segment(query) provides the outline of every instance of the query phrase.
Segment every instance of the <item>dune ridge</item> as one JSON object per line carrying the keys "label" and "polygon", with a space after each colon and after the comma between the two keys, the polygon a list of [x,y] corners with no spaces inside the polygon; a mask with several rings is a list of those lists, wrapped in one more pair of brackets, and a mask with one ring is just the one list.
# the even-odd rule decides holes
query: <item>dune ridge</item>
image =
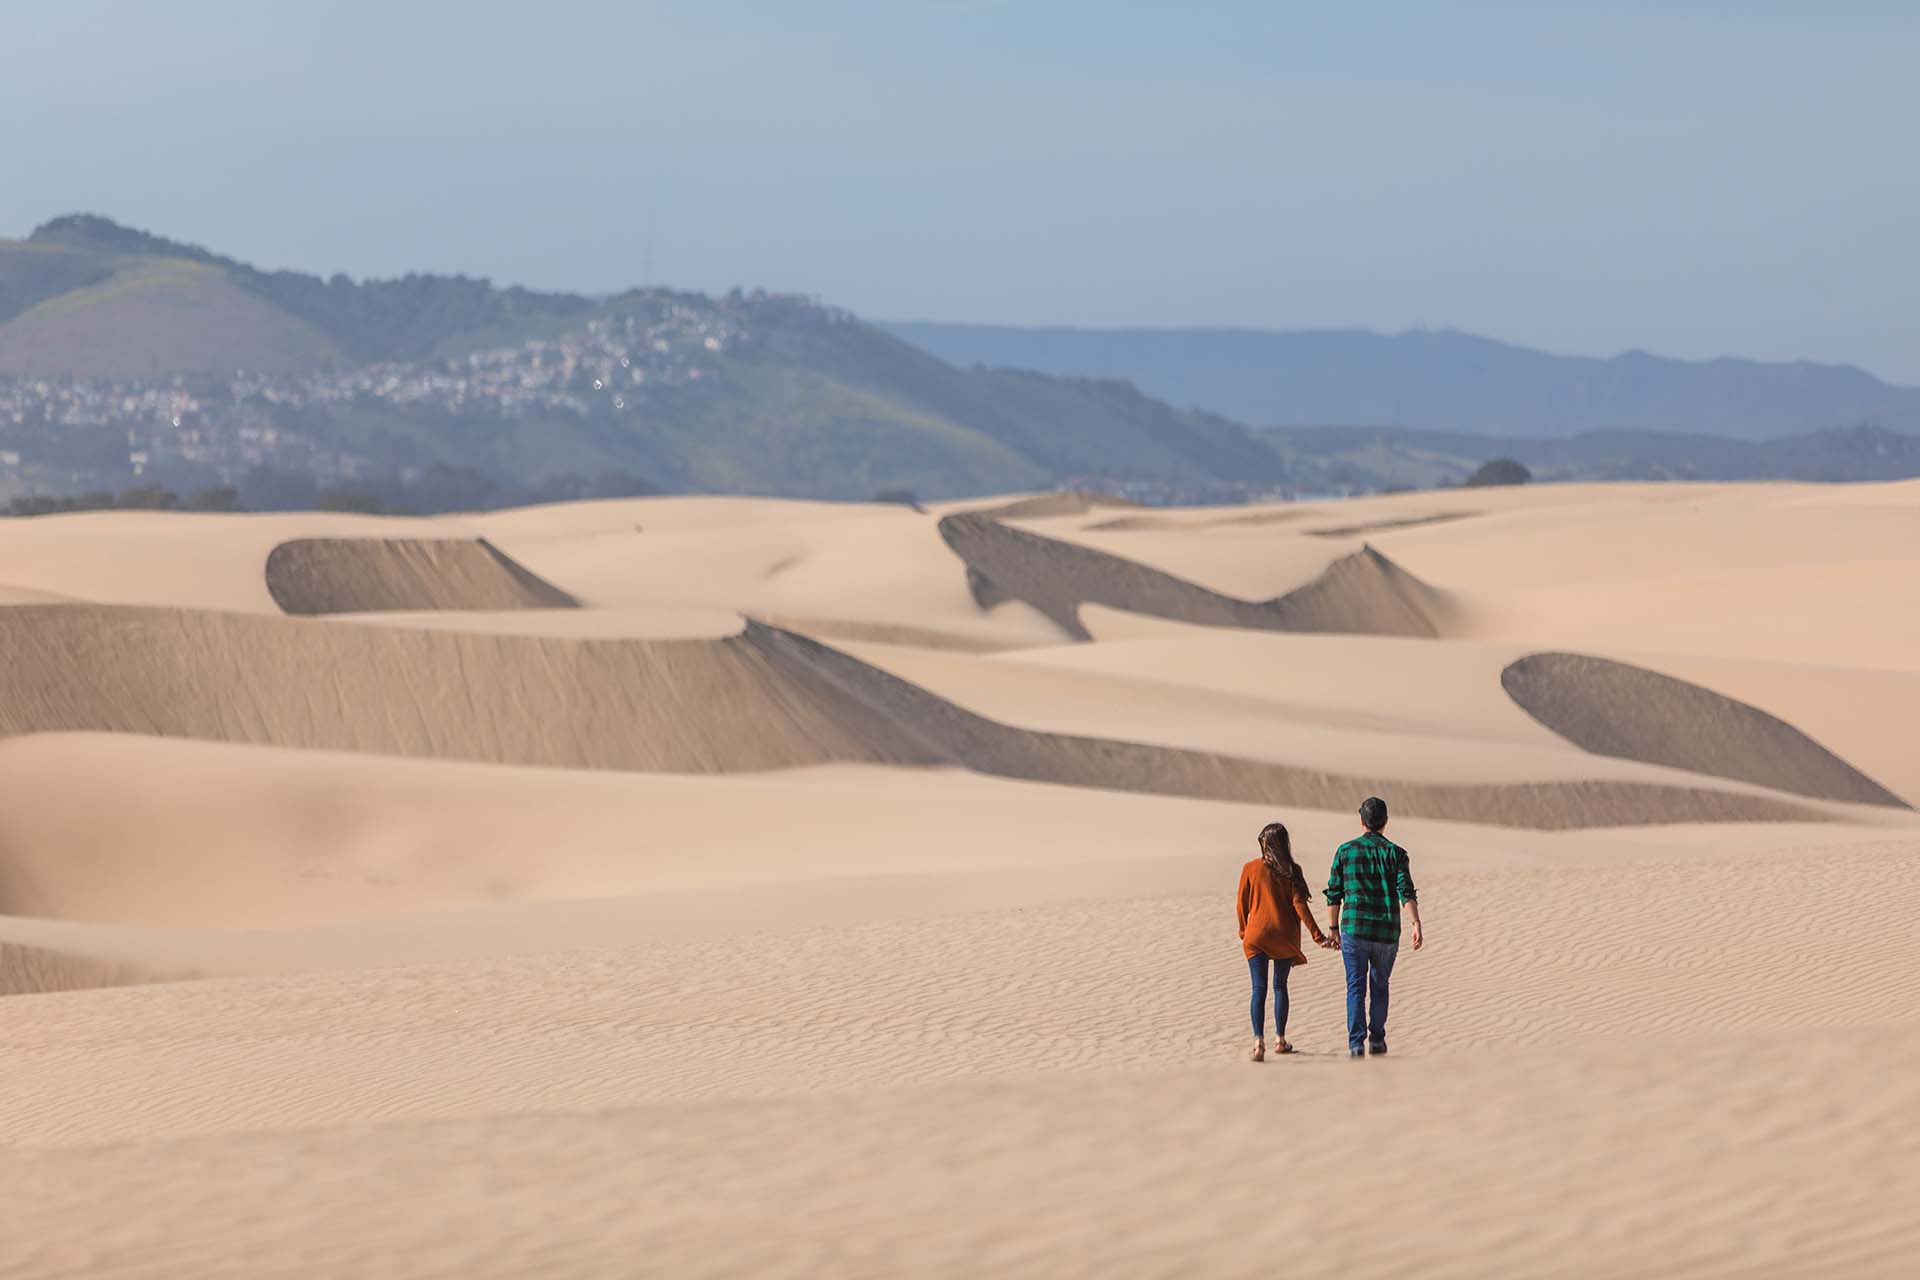
{"label": "dune ridge", "polygon": [[1141,504],[1115,495],[1075,490],[1064,490],[1036,495],[972,511],[968,514],[999,520],[1037,519],[1088,514],[1096,508],[1136,508]]}
{"label": "dune ridge", "polygon": [[959,653],[984,654],[1008,652],[1019,646],[989,636],[973,635],[901,623],[842,618],[762,615],[760,620],[770,627],[828,639],[860,643],[881,644]]}
{"label": "dune ridge", "polygon": [[1089,532],[1126,532],[1236,528],[1255,528],[1291,522],[1319,512],[1311,506],[1287,504],[1279,507],[1259,507],[1225,516],[1216,516],[1198,519],[1164,514],[1144,514],[1116,517],[1085,525],[1084,529]]}
{"label": "dune ridge", "polygon": [[1077,640],[1091,640],[1078,612],[1082,605],[1093,604],[1195,625],[1277,631],[1347,633],[1438,638],[1451,610],[1445,594],[1403,570],[1370,546],[1334,561],[1317,579],[1272,600],[1250,601],[1228,596],[1138,562],[1087,547],[1016,529],[973,512],[947,516],[938,523],[941,536],[966,566],[975,601],[984,609],[1013,598],[1033,606]]}
{"label": "dune ridge", "polygon": [[9,942],[0,942],[0,997],[132,986],[168,980],[167,976],[150,973],[134,966],[100,958]]}
{"label": "dune ridge", "polygon": [[127,732],[206,740],[524,765],[677,773],[743,772],[833,763],[958,766],[999,777],[1121,791],[1343,809],[1367,791],[1391,791],[1403,813],[1543,829],[1696,821],[1822,821],[1825,814],[1769,796],[1610,779],[1466,785],[1352,776],[1202,752],[1015,728],[983,717],[814,640],[751,621],[739,636],[715,640],[606,640],[446,631],[194,611],[102,606],[26,606],[0,611],[0,646],[16,658],[0,675],[0,736],[60,731]]}
{"label": "dune ridge", "polygon": [[139,607],[31,605],[0,610],[0,645],[14,660],[0,674],[0,735],[74,730],[140,733],[207,740],[574,768],[691,773],[772,769],[844,760],[897,764],[941,763],[914,735],[830,694],[802,688],[773,669],[753,638],[646,640],[545,637]]}
{"label": "dune ridge", "polygon": [[1381,519],[1351,524],[1304,530],[1307,535],[1322,538],[1343,538],[1359,536],[1370,533],[1403,530],[1453,522],[1474,517],[1480,513],[1470,511],[1451,511]]}
{"label": "dune ridge", "polygon": [[1501,684],[1513,701],[1543,726],[1586,751],[1750,783],[1776,790],[1837,802],[1908,808],[1908,803],[1787,722],[1756,707],[1687,681],[1626,663],[1576,653],[1550,652],[1527,655],[1502,670]]}
{"label": "dune ridge", "polygon": [[276,604],[288,615],[305,616],[353,613],[444,610],[485,611],[579,607],[577,599],[518,564],[485,539],[359,538],[300,538],[278,544],[268,555],[265,566],[266,588]]}
{"label": "dune ridge", "polygon": [[1070,786],[1341,811],[1369,792],[1394,794],[1399,813],[1547,830],[1696,821],[1821,821],[1826,815],[1772,797],[1606,779],[1495,784],[1448,784],[1335,773],[1192,750],[1017,728],[982,717],[900,678],[803,636],[762,628],[759,638],[789,672],[807,671],[882,718],[909,726],[950,761],[989,775]]}

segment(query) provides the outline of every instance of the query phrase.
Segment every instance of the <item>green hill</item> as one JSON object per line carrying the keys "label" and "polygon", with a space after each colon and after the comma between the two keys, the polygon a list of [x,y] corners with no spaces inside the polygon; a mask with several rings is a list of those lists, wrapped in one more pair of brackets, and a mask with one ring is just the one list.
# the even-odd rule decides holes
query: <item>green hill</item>
{"label": "green hill", "polygon": [[218,269],[239,289],[297,319],[324,336],[332,346],[314,354],[316,363],[415,360],[491,338],[517,338],[527,327],[588,312],[594,305],[590,298],[495,287],[485,280],[462,276],[409,275],[398,279],[357,282],[338,274],[328,278],[291,271],[264,271],[193,245],[157,237],[93,215],[67,215],[35,229],[25,247],[62,250],[80,260],[112,265],[116,269],[156,259],[191,261]]}
{"label": "green hill", "polygon": [[308,323],[237,287],[218,267],[183,259],[158,258],[120,263],[102,280],[42,298],[0,326],[0,370],[27,376],[79,375],[116,378],[244,369],[265,373],[292,373],[339,363],[344,358],[337,347]]}
{"label": "green hill", "polygon": [[100,283],[112,274],[118,262],[112,257],[46,243],[0,240],[0,326],[44,300]]}

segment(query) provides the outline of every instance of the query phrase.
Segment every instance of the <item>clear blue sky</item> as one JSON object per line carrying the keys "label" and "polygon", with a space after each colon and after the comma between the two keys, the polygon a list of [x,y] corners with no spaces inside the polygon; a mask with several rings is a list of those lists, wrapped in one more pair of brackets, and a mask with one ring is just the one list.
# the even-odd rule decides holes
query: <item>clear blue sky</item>
{"label": "clear blue sky", "polygon": [[1557,3],[1230,2],[1153,6],[1113,0],[919,0],[651,3],[244,3],[66,1],[8,6],[0,50],[0,234],[17,235],[58,212],[90,210],[267,265],[374,276],[426,269],[598,292],[642,281],[652,209],[654,282],[712,290],[738,284],[814,293],[873,317],[1096,325],[1451,326],[1564,352],[1797,357],[1854,362],[1895,380],[1920,383],[1920,177],[1920,6],[1906,0]]}

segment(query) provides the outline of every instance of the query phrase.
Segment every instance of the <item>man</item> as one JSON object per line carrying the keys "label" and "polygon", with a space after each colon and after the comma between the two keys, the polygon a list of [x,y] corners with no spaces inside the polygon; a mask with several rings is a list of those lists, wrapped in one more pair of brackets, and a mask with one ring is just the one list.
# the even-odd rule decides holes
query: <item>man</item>
{"label": "man", "polygon": [[1411,941],[1414,951],[1423,947],[1423,930],[1407,852],[1382,835],[1388,820],[1387,805],[1378,797],[1368,797],[1359,808],[1364,833],[1337,849],[1325,895],[1331,914],[1331,935],[1341,950],[1346,972],[1349,1050],[1351,1058],[1387,1054],[1385,1027],[1388,1011],[1388,985],[1401,937],[1401,906],[1411,911]]}

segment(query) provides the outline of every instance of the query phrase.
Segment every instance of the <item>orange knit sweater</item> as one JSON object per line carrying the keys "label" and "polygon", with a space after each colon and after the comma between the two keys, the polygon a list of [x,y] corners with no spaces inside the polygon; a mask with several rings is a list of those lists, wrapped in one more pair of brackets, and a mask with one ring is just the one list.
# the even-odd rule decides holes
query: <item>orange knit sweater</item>
{"label": "orange knit sweater", "polygon": [[1300,965],[1307,962],[1300,944],[1301,925],[1305,922],[1316,944],[1326,937],[1315,920],[1311,906],[1304,892],[1288,884],[1289,896],[1283,897],[1276,892],[1272,877],[1262,859],[1256,858],[1244,866],[1240,877],[1237,908],[1240,935],[1246,959],[1260,952],[1276,959],[1289,959]]}

